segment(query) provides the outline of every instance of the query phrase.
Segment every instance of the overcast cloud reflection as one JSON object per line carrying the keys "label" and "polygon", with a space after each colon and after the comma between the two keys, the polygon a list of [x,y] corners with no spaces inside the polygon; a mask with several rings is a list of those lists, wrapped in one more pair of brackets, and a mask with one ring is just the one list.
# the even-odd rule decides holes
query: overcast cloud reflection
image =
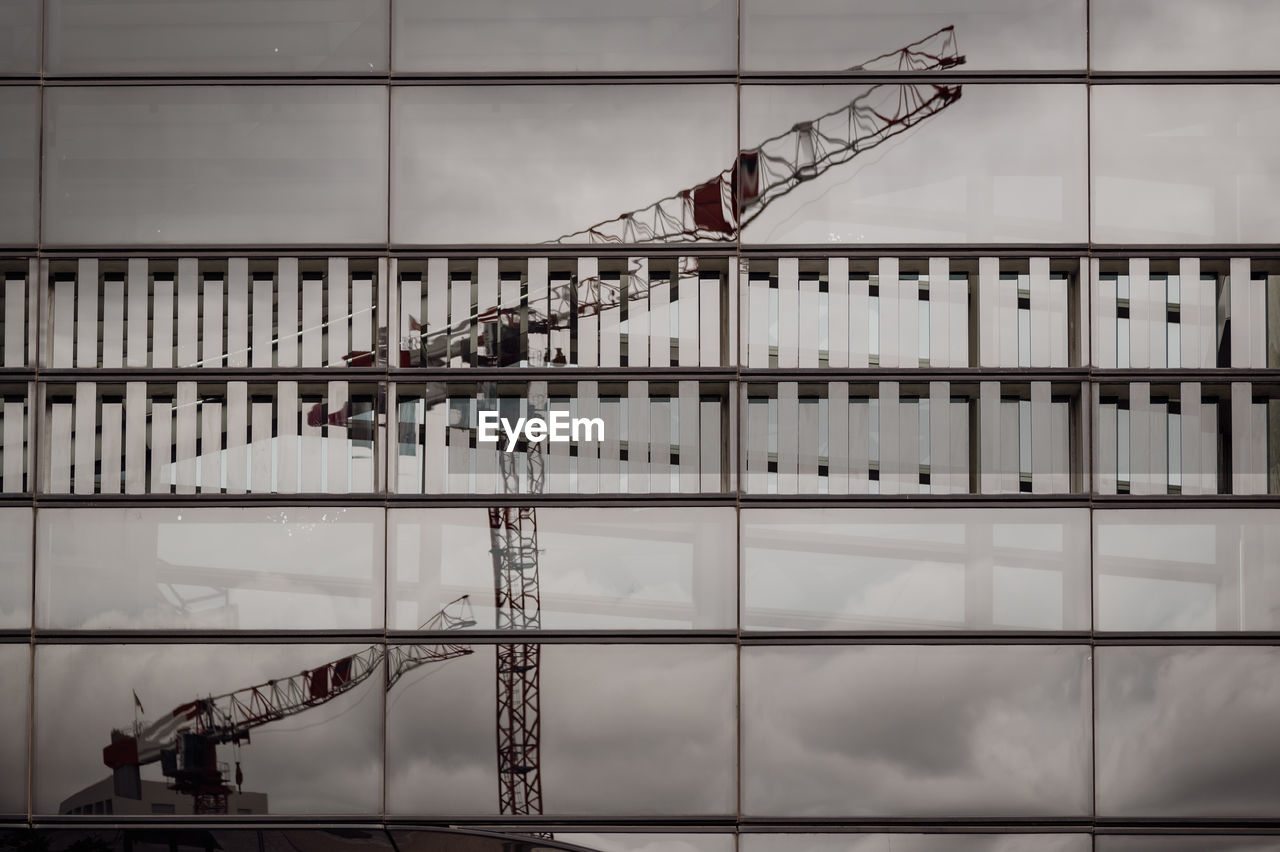
{"label": "overcast cloud reflection", "polygon": [[[905,130],[777,199],[742,231],[744,241],[754,243],[999,242],[1070,242],[1086,240],[1086,190],[1085,87],[1081,85],[962,85],[960,99],[919,120]],[[743,86],[740,139],[747,150],[803,121],[839,108],[870,91],[868,86]],[[866,97],[881,112],[894,116],[911,88],[920,99],[932,97],[932,85],[921,83],[914,87],[883,83]]]}
{"label": "overcast cloud reflection", "polygon": [[32,570],[30,533],[33,513],[29,507],[0,508],[0,540],[5,544],[0,550],[0,628],[11,629],[25,629],[30,627]]}
{"label": "overcast cloud reflection", "polygon": [[1091,93],[1092,240],[1104,243],[1185,243],[1272,242],[1280,227],[1280,88],[1258,85],[1163,85],[1159,86],[1097,86]]}
{"label": "overcast cloud reflection", "polygon": [[1173,835],[1139,836],[1098,835],[1095,840],[1094,852],[1277,852],[1280,848],[1280,837],[1253,837],[1210,835],[1177,836]]}
{"label": "overcast cloud reflection", "polygon": [[[537,511],[541,629],[732,629],[734,625],[734,510],[726,508],[541,508]],[[488,514],[481,508],[392,510],[390,514],[389,558],[391,566],[391,629],[414,630],[451,601],[469,593],[477,629],[495,630],[492,542]]]}
{"label": "overcast cloud reflection", "polygon": [[735,148],[735,91],[732,85],[565,85],[400,87],[392,90],[392,152],[391,241],[413,244],[544,242],[648,205],[710,180],[732,164]]}
{"label": "overcast cloud reflection", "polygon": [[315,507],[244,508],[222,507],[148,508],[42,509],[36,531],[41,562],[39,626],[72,629],[135,629],[180,628],[273,630],[284,629],[374,629],[382,626],[383,511],[371,508]]}
{"label": "overcast cloud reflection", "polygon": [[0,710],[0,767],[5,767],[0,773],[0,814],[20,814],[26,812],[26,769],[27,765],[30,650],[28,644],[0,644]]}
{"label": "overcast cloud reflection", "polygon": [[744,0],[742,7],[743,67],[750,71],[841,71],[916,41],[941,27],[954,26],[960,55],[966,56],[964,70],[1029,69],[1071,70],[1085,67],[1085,0],[967,0],[962,4],[949,0]]}
{"label": "overcast cloud reflection", "polygon": [[1274,70],[1280,67],[1280,55],[1275,47],[1280,36],[1280,5],[1268,0],[1091,0],[1090,52],[1093,69],[1117,71]]}
{"label": "overcast cloud reflection", "polygon": [[1280,648],[1239,646],[1193,647],[1099,647],[1097,669],[1097,806],[1099,816],[1206,818],[1280,817],[1280,777],[1274,770],[1280,762],[1280,732],[1274,723],[1275,709],[1280,703]]}
{"label": "overcast cloud reflection", "polygon": [[516,5],[504,0],[398,0],[393,4],[394,66],[398,72],[510,72],[731,71],[736,67],[736,4],[730,0],[647,0],[639,5],[631,0],[524,0]]}
{"label": "overcast cloud reflection", "polygon": [[743,810],[752,815],[929,817],[1080,816],[1090,811],[1089,667],[1087,647],[966,645],[962,646],[878,646],[750,647],[742,650]]}
{"label": "overcast cloud reflection", "polygon": [[[103,748],[111,742],[111,728],[130,728],[135,718],[134,692],[145,709],[141,718],[152,721],[193,699],[230,692],[308,670],[359,651],[361,646],[304,644],[248,645],[134,645],[42,645],[36,654],[37,776],[34,805],[36,813],[57,814],[60,803],[81,789],[111,776],[111,770],[103,764]],[[379,673],[332,700],[251,730],[251,744],[243,745],[235,757],[231,746],[220,746],[218,760],[242,763],[245,792],[266,793],[268,814],[318,813],[341,814],[375,813],[381,805],[383,676]],[[163,780],[158,762],[142,767],[143,782]]]}
{"label": "overcast cloud reflection", "polygon": [[601,852],[734,852],[734,834],[691,834],[663,833],[645,834],[556,832],[557,840],[582,846]]}
{"label": "overcast cloud reflection", "polygon": [[739,852],[1091,852],[1090,836],[1083,834],[939,834],[935,835],[894,833],[890,834],[840,834],[836,835],[804,834],[745,834],[740,839]]}
{"label": "overcast cloud reflection", "polygon": [[40,90],[34,86],[0,87],[0,195],[5,201],[0,207],[0,244],[29,244],[35,241],[36,235],[39,147]]}
{"label": "overcast cloud reflection", "polygon": [[[730,814],[734,809],[734,647],[716,645],[551,645],[541,648],[541,770],[545,813],[571,815],[616,814],[625,816]],[[475,653],[404,677],[388,694],[387,811],[438,815],[495,813],[497,803],[494,646],[474,645]]]}
{"label": "overcast cloud reflection", "polygon": [[746,509],[742,511],[743,628],[757,630],[795,629],[856,631],[1025,629],[1034,630],[1087,630],[1089,626],[1088,510],[932,509],[916,508],[909,515],[890,509]]}

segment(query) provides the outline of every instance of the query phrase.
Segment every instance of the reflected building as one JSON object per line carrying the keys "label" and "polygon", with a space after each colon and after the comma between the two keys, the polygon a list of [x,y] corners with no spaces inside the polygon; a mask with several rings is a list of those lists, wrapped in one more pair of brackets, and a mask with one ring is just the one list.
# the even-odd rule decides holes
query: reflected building
{"label": "reflected building", "polygon": [[[1280,701],[1280,157],[1280,17],[1248,0],[790,0],[638,5],[621,0],[233,2],[10,0],[0,10],[0,694],[0,847],[58,852],[171,850],[749,852],[1279,850],[1274,715]],[[598,432],[557,438],[555,423],[598,423]]]}

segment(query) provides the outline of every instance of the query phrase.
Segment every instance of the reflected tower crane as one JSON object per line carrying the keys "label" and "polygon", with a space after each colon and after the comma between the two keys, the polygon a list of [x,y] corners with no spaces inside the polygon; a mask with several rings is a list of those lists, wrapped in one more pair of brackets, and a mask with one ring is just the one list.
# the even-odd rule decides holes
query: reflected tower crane
{"label": "reflected tower crane", "polygon": [[[668,243],[735,240],[743,227],[797,187],[909,130],[959,100],[961,86],[918,81],[872,85],[844,106],[803,122],[738,154],[733,164],[707,181],[641,208],[557,238],[552,243]],[[193,699],[154,723],[113,730],[102,760],[113,769],[116,794],[137,798],[141,795],[140,766],[157,762],[175,790],[192,796],[196,813],[225,813],[231,788],[227,771],[217,760],[217,745],[249,743],[252,729],[332,701],[386,667],[388,690],[413,668],[473,653],[465,644],[374,646],[310,670],[218,696]],[[410,316],[410,328],[421,330],[411,350],[401,344],[401,365],[445,366],[451,353],[467,352],[473,327],[480,325],[488,345],[479,360],[486,366],[512,366],[526,356],[500,344],[519,336],[498,331],[521,327],[540,333],[570,328],[573,317],[596,315],[647,295],[648,283],[632,272],[626,284],[593,278],[550,287],[547,314],[520,305],[494,305],[440,329],[424,329]],[[503,815],[525,816],[542,814],[539,699],[540,645],[526,642],[496,645],[498,806]],[[541,625],[536,511],[532,506],[488,509],[497,629],[535,632]],[[849,69],[871,71],[940,71],[963,64],[952,27],[946,27],[918,41]],[[498,456],[505,495],[541,495],[544,487],[542,443],[531,442]],[[466,597],[450,603],[420,629],[439,631],[475,625]],[[318,405],[307,414],[311,425],[345,422],[352,414],[350,404],[332,413]],[[546,416],[545,383],[534,382],[528,397],[529,415]],[[481,404],[500,406],[496,383],[482,384]],[[352,352],[345,360],[354,366],[372,362],[372,352]],[[521,490],[520,457],[525,459],[525,490]]]}
{"label": "reflected tower crane", "polygon": [[[253,729],[333,701],[371,678],[385,666],[388,689],[408,673],[425,664],[441,662],[474,653],[471,647],[453,642],[428,645],[372,645],[360,651],[309,670],[215,696],[199,697],[180,705],[154,722],[111,731],[111,743],[103,749],[103,762],[113,770],[114,792],[124,798],[141,798],[140,766],[158,762],[173,791],[193,797],[193,813],[216,814],[227,813],[228,796],[234,791],[226,764],[217,761],[217,747],[225,744],[248,745]],[[450,603],[422,627],[428,630],[462,629],[475,624],[467,595]],[[244,779],[237,760],[234,782],[238,788]]]}

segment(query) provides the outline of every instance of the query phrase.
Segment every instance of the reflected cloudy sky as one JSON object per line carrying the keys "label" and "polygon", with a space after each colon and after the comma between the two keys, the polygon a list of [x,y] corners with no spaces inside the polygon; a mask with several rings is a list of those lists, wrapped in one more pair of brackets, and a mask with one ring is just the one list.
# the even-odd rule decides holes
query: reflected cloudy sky
{"label": "reflected cloudy sky", "polygon": [[949,834],[929,835],[896,833],[859,835],[761,834],[742,835],[739,846],[740,852],[1091,852],[1089,835],[1053,834]]}
{"label": "reflected cloudy sky", "polygon": [[1093,208],[1092,239],[1104,243],[1192,243],[1272,242],[1280,231],[1280,206],[1274,201],[1280,193],[1280,87],[1251,85],[1167,85],[1163,86],[1099,86],[1091,92]]}
{"label": "reflected cloudy sky", "polygon": [[[56,814],[61,800],[112,773],[102,762],[102,750],[110,741],[110,729],[130,725],[134,717],[132,691],[136,691],[151,720],[196,697],[220,694],[296,673],[353,653],[360,646],[340,645],[42,645],[36,652],[36,772],[35,811]],[[219,761],[241,760],[245,792],[266,792],[270,813],[375,813],[381,802],[382,690],[377,676],[328,703],[253,730],[251,744],[241,747],[238,759],[230,747],[219,748]],[[143,768],[142,779],[162,780],[158,763]]]}
{"label": "reflected cloudy sky", "polygon": [[[965,242],[1068,242],[1086,239],[1086,193],[1085,86],[1075,85],[965,85],[959,100],[893,138],[776,201],[743,231],[745,243]],[[795,124],[844,105],[866,89],[848,86],[744,86],[742,93],[742,143],[747,149]],[[897,87],[890,87],[887,99],[892,105]]]}
{"label": "reflected cloudy sky", "polygon": [[1280,778],[1274,770],[1280,758],[1280,735],[1274,723],[1275,709],[1280,702],[1280,647],[1113,647],[1097,649],[1097,806],[1100,817],[1280,817]]}
{"label": "reflected cloudy sky", "polygon": [[744,648],[742,653],[743,773],[743,810],[751,815],[953,817],[1084,815],[1090,811],[1089,670],[1087,647],[971,646],[849,646]]}
{"label": "reflected cloudy sky", "polygon": [[1280,848],[1280,839],[1273,837],[1251,837],[1212,835],[1186,836],[1164,835],[1156,837],[1104,835],[1096,837],[1094,849],[1098,852],[1277,852]]}
{"label": "reflected cloudy sky", "polygon": [[733,161],[735,89],[728,85],[699,85],[430,87],[398,88],[392,91],[392,242],[413,244],[543,242],[644,206],[713,178]]}
{"label": "reflected cloudy sky", "polygon": [[24,629],[30,626],[32,570],[31,555],[31,531],[32,512],[30,508],[15,507],[0,509],[0,540],[5,544],[0,550],[0,628],[11,629]]}
{"label": "reflected cloudy sky", "polygon": [[[734,648],[715,645],[544,645],[541,656],[541,762],[544,808],[546,814],[689,815],[727,814],[734,812]],[[495,812],[497,801],[494,647],[476,644],[476,653],[406,677],[388,695],[388,809],[389,813],[474,814]]]}
{"label": "reflected cloudy sky", "polygon": [[1213,70],[1273,70],[1280,66],[1275,42],[1280,33],[1280,5],[1262,0],[1091,0],[1090,50],[1092,67],[1101,70],[1151,70],[1174,71]]}
{"label": "reflected cloudy sky", "polygon": [[6,200],[0,207],[0,244],[33,244],[36,236],[36,203],[39,154],[39,89],[33,86],[0,87],[0,196]]}
{"label": "reflected cloudy sky", "polygon": [[6,767],[6,771],[0,771],[0,814],[20,814],[26,810],[27,725],[29,692],[30,650],[28,644],[0,644],[0,684],[5,685],[0,691],[0,767]]}
{"label": "reflected cloudy sky", "polygon": [[736,4],[730,0],[648,0],[640,5],[628,0],[526,0],[514,5],[506,0],[398,0],[393,5],[393,60],[396,71],[465,73],[522,72],[731,71],[736,65]]}
{"label": "reflected cloudy sky", "polygon": [[661,833],[648,834],[556,832],[556,840],[581,845],[600,852],[734,852],[734,836],[730,834],[695,834]]}
{"label": "reflected cloudy sky", "polygon": [[1032,69],[1071,70],[1085,67],[1085,0],[967,0],[963,4],[948,0],[744,0],[742,7],[743,68],[750,71],[840,71],[916,41],[945,26],[955,26],[958,52],[967,58],[963,70]]}

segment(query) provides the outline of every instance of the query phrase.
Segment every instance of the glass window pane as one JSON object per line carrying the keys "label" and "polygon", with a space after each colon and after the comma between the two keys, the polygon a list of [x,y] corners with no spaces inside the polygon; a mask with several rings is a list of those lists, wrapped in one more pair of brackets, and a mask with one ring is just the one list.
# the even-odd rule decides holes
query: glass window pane
{"label": "glass window pane", "polygon": [[6,771],[0,773],[0,814],[22,814],[26,812],[27,785],[28,722],[30,662],[30,647],[24,643],[0,643],[0,680],[6,687],[0,690],[0,766],[6,767]]}
{"label": "glass window pane", "polygon": [[34,490],[34,460],[31,454],[35,417],[31,399],[34,388],[30,383],[0,383],[0,493],[19,494]]}
{"label": "glass window pane", "polygon": [[0,74],[27,75],[39,74],[40,69],[40,48],[41,0],[7,0],[0,4]]}
{"label": "glass window pane", "polygon": [[736,6],[728,0],[701,3],[660,2],[637,5],[626,0],[535,0],[514,6],[501,0],[399,0],[394,5],[394,67],[397,72],[461,73],[673,71],[733,71],[736,66]]}
{"label": "glass window pane", "polygon": [[5,200],[0,206],[0,245],[34,245],[36,241],[36,203],[39,151],[39,116],[40,88],[28,86],[0,87],[0,197]]}
{"label": "glass window pane", "polygon": [[144,0],[49,0],[48,11],[46,69],[50,74],[83,75],[169,74],[298,74],[310,72],[365,73],[387,70],[388,12],[385,0],[333,0],[323,3],[300,3],[287,0],[199,0],[177,3],[157,3]]}
{"label": "glass window pane", "polygon": [[4,541],[4,547],[0,549],[0,629],[26,630],[31,624],[32,563],[32,527],[33,513],[30,508],[7,507],[0,509],[0,541]]}
{"label": "glass window pane", "polygon": [[526,649],[540,660],[540,767],[544,814],[648,816],[732,814],[735,800],[735,649],[728,645],[555,645],[473,646],[474,652],[423,674],[411,673],[399,680],[388,694],[387,806],[390,813],[449,815],[497,814],[499,781],[494,748],[495,652],[504,648]]}
{"label": "glass window pane", "polygon": [[947,85],[886,83],[860,86],[743,86],[741,140],[748,157],[759,161],[758,185],[746,189],[743,239],[753,243],[1079,242],[1086,239],[1086,187],[1085,88],[1073,85]]}
{"label": "glass window pane", "polygon": [[[262,850],[287,848],[299,852],[386,852],[393,848],[387,835],[379,828],[346,827],[333,830],[293,827],[286,829],[244,830],[169,828],[144,827],[135,822],[127,830],[68,827],[50,828],[46,826],[33,832],[38,847],[53,852],[71,852],[78,849],[94,849],[100,852],[193,852],[203,849],[215,848],[226,852],[258,852]],[[166,809],[169,802],[154,802],[159,808],[146,813],[175,813]]]}
{"label": "glass window pane", "polygon": [[735,852],[734,834],[678,834],[665,832],[650,834],[556,832],[556,839],[600,852]]}
{"label": "glass window pane", "polygon": [[1191,71],[1212,70],[1239,71],[1280,69],[1275,43],[1280,34],[1280,7],[1263,0],[1099,0],[1092,0],[1090,37],[1091,67],[1103,71]]}
{"label": "glass window pane", "polygon": [[302,629],[322,630],[375,629],[382,627],[383,513],[377,508],[224,508],[202,507],[174,509],[44,509],[39,513],[38,534],[40,585],[39,626],[58,629],[141,629],[178,628],[263,630]]}
{"label": "glass window pane", "polygon": [[[715,180],[733,162],[735,97],[732,85],[630,85],[626,86],[403,87],[393,90],[392,242],[404,244],[491,243],[540,243],[564,237],[570,242],[596,242],[585,230],[628,211],[644,211],[626,223],[614,222],[598,232],[632,243],[694,238],[729,239],[730,234],[705,227],[710,221],[700,213],[696,221],[679,193]],[[724,215],[717,193],[717,218]]]}
{"label": "glass window pane", "polygon": [[1235,646],[1161,647],[1106,647],[1097,649],[1097,812],[1099,817],[1170,818],[1274,818],[1280,814],[1280,779],[1273,770],[1280,758],[1280,734],[1275,727],[1276,684],[1280,682],[1280,648]]}
{"label": "glass window pane", "polygon": [[[167,789],[181,769],[221,775],[222,783],[237,786],[236,768],[243,774],[243,791],[227,795],[227,814],[375,813],[380,809],[382,778],[382,646],[282,644],[272,645],[145,645],[45,645],[37,648],[36,758],[39,768],[34,807],[37,813],[60,815],[104,797],[113,800],[117,814],[151,814],[153,802],[173,806],[172,813],[192,813],[193,796]],[[216,728],[189,706],[198,697],[221,724]],[[200,734],[229,727],[241,739],[238,749],[232,746],[229,735]],[[175,720],[187,720],[197,713],[185,738]],[[117,788],[137,795],[110,795]],[[167,756],[181,742],[181,753]]]}
{"label": "glass window pane", "polygon": [[739,846],[740,852],[1091,852],[1090,836],[1082,834],[966,834],[954,833],[933,835],[900,833],[859,835],[855,834],[824,835],[818,834],[770,834],[742,834]]}
{"label": "glass window pane", "polygon": [[1096,628],[1103,630],[1136,631],[1271,631],[1280,626],[1280,522],[1275,511],[1244,509],[1225,511],[1185,509],[1168,509],[1157,511],[1138,510],[1095,512]]}
{"label": "glass window pane", "polygon": [[[596,629],[734,629],[734,556],[735,518],[733,508],[608,508],[578,509],[545,507],[536,509],[537,563],[541,630]],[[391,510],[388,543],[390,563],[390,629],[416,630],[451,601],[469,594],[477,629],[489,630],[515,626],[494,617],[494,573],[502,565],[520,564],[521,551],[512,548],[501,524],[504,511],[479,507],[462,509]]]}
{"label": "glass window pane", "polygon": [[1280,838],[1263,836],[1219,835],[1202,835],[1181,836],[1165,834],[1159,836],[1111,835],[1098,835],[1095,840],[1095,852],[1280,852]]}
{"label": "glass window pane", "polygon": [[1166,85],[1158,86],[1098,86],[1091,92],[1092,118],[1093,240],[1104,243],[1147,243],[1152,244],[1270,242],[1280,228],[1280,206],[1274,202],[1280,191],[1280,90],[1273,86],[1245,85]]}
{"label": "glass window pane", "polygon": [[954,27],[954,38],[964,59],[961,70],[1036,69],[1069,70],[1085,67],[1085,3],[1081,0],[983,0],[958,4],[941,0],[858,0],[836,3],[825,0],[745,0],[742,5],[742,50],[744,71],[840,71],[864,65],[870,69],[897,69],[896,57],[870,64],[868,60],[910,45],[945,27]]}
{"label": "glass window pane", "polygon": [[387,101],[385,88],[369,86],[186,86],[182,87],[54,88],[46,92],[44,239],[55,244],[184,245],[284,243],[298,245],[385,243]]}
{"label": "glass window pane", "polygon": [[743,809],[746,814],[790,816],[909,817],[1082,816],[1091,809],[1089,648],[1057,646],[901,646],[750,647],[742,649]]}
{"label": "glass window pane", "polygon": [[928,631],[939,630],[1085,630],[1089,629],[1087,510],[985,509],[916,509],[912,511],[836,509],[743,509],[742,518],[743,629],[756,630]]}

